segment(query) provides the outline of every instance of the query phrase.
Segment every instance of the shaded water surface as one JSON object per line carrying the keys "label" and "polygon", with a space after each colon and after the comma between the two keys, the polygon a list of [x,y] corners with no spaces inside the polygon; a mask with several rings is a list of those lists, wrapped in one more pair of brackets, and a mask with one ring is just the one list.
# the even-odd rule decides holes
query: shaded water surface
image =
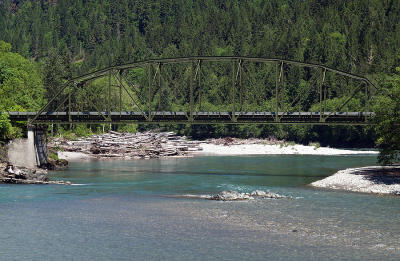
{"label": "shaded water surface", "polygon": [[[372,165],[377,159],[372,156],[292,156],[201,157],[154,160],[122,161],[107,161],[72,163],[69,170],[53,173],[53,178],[69,180],[80,185],[70,186],[51,185],[47,186],[20,186],[0,185],[0,260],[259,260],[400,260],[400,201],[398,197],[371,195],[313,189],[305,185],[345,168]],[[250,192],[257,189],[266,190],[289,196],[292,199],[259,199],[247,202],[221,202],[175,197],[184,194],[213,194],[227,189],[243,192]]]}

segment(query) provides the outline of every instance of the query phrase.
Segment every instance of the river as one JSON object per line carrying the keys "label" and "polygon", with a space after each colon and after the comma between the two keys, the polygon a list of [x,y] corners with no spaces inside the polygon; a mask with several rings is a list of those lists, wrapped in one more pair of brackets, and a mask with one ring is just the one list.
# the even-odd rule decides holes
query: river
{"label": "river", "polygon": [[[312,188],[306,185],[330,175],[341,169],[376,164],[376,156],[367,155],[335,156],[268,155],[264,156],[198,156],[191,158],[175,158],[151,160],[74,162],[68,170],[52,173],[52,178],[72,181],[75,185],[71,186],[55,185],[0,185],[0,260],[400,260],[400,201],[398,197],[324,190]],[[222,202],[180,197],[187,194],[215,194],[223,190],[250,192],[257,189],[274,192],[291,197],[283,199],[261,199],[237,202]]]}

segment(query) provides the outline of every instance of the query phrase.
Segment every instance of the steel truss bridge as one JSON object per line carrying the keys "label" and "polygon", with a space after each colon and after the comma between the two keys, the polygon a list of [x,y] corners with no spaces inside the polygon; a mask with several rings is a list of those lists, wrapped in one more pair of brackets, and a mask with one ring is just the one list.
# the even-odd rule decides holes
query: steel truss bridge
{"label": "steel truss bridge", "polygon": [[[369,108],[370,100],[378,88],[366,77],[349,73],[322,65],[281,59],[229,56],[231,57],[192,57],[156,59],[113,66],[71,79],[61,86],[52,98],[37,112],[8,112],[11,121],[27,121],[29,125],[34,125],[58,123],[62,124],[81,123],[93,124],[152,123],[211,124],[223,123],[228,124],[318,124],[359,125],[370,124],[375,114]],[[214,98],[207,93],[207,74],[216,70],[215,64],[223,64],[223,69],[211,75],[216,79],[217,86],[224,85],[222,94],[225,108],[219,111],[204,110],[206,101],[212,104]],[[249,96],[262,98],[269,102],[269,110],[255,111],[245,104],[251,103]],[[296,110],[301,101],[310,97],[319,102],[317,111]],[[264,95],[264,90],[254,91],[251,87],[257,79],[252,78],[255,68],[264,72],[264,78],[256,84],[266,84],[265,91],[269,95]],[[292,71],[296,73],[303,72],[303,87],[297,91],[290,79]],[[342,110],[356,98],[362,103],[363,111],[348,111]],[[167,93],[169,99],[174,96],[178,97],[183,104],[178,108],[163,104]],[[327,100],[340,96],[337,90],[343,94],[335,109],[327,110]],[[101,92],[93,88],[95,82],[103,77]],[[85,104],[78,104],[76,97],[79,93],[87,98]],[[101,97],[101,105],[91,100]],[[344,87],[337,87],[338,82],[345,82]],[[336,85],[336,92],[331,91],[331,85]],[[218,81],[219,77],[224,79],[222,84]],[[292,90],[287,90],[292,83]],[[141,79],[136,79],[139,73]],[[180,79],[179,87],[176,83]]]}

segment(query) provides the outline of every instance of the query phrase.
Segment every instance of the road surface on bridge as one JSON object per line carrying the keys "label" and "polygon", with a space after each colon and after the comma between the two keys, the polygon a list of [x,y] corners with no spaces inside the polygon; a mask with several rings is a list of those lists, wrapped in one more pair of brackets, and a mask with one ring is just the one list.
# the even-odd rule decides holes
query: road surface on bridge
{"label": "road surface on bridge", "polygon": [[[111,123],[115,124],[124,123],[171,123],[194,124],[248,124],[252,123],[261,124],[298,124],[353,125],[360,125],[371,124],[371,120],[376,113],[370,112],[327,112],[323,113],[315,112],[237,112],[194,112],[192,116],[190,112],[154,111],[150,113],[146,112],[123,111],[121,112],[85,112],[42,112],[36,119],[36,124],[69,123]],[[38,112],[9,112],[9,119],[14,122],[17,121],[28,121],[36,116]]]}

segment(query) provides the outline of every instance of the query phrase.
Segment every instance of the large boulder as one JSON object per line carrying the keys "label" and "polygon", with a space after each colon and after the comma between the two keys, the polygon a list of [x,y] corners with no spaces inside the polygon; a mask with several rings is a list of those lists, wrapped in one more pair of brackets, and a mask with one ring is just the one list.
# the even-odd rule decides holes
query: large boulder
{"label": "large boulder", "polygon": [[253,191],[250,195],[254,197],[269,198],[277,199],[284,198],[286,197],[272,192],[268,192],[259,190],[254,190],[256,191]]}
{"label": "large boulder", "polygon": [[286,196],[280,195],[272,192],[268,192],[259,190],[256,190],[251,193],[242,193],[235,191],[223,191],[215,195],[209,196],[205,198],[212,200],[225,201],[252,200],[256,198],[266,198],[277,199],[286,198]]}
{"label": "large boulder", "polygon": [[218,194],[214,195],[209,198],[212,200],[225,201],[244,200],[248,200],[255,199],[248,193],[240,193],[236,191],[223,191]]}

